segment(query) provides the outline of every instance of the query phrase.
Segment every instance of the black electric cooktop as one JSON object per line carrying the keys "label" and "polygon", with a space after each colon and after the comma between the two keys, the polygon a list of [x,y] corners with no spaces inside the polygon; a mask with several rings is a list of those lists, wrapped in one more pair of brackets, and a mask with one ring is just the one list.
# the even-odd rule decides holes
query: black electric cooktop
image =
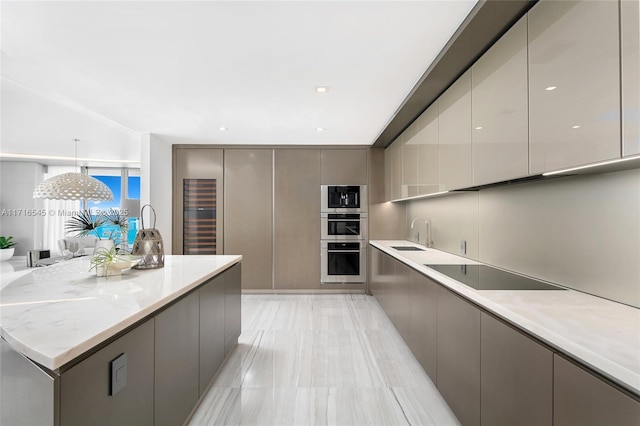
{"label": "black electric cooktop", "polygon": [[433,264],[426,264],[424,265],[477,290],[564,290],[563,288],[534,279],[515,274],[485,265]]}

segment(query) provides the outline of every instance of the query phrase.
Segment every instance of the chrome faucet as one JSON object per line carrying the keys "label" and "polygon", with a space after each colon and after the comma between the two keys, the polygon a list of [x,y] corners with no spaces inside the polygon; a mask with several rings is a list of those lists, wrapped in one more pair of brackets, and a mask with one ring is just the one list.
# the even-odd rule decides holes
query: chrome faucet
{"label": "chrome faucet", "polygon": [[[416,221],[418,220],[422,220],[425,224],[426,230],[426,237],[425,246],[429,248],[432,247],[433,243],[431,239],[431,223],[430,219],[420,218],[416,218],[412,220],[411,225],[411,229],[413,229]],[[419,244],[420,241],[420,235],[418,231],[414,236],[414,237]]]}

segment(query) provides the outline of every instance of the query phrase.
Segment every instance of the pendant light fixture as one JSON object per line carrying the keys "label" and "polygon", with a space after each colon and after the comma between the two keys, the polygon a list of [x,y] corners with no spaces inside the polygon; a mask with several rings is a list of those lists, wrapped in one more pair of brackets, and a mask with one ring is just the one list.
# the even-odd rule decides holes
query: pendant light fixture
{"label": "pendant light fixture", "polygon": [[[113,195],[110,189],[102,182],[85,174],[74,172],[70,172],[52,177],[41,183],[36,187],[32,198],[66,200],[84,200],[107,201],[113,200]],[[73,139],[76,145],[75,166],[78,167],[78,157],[77,152],[79,139]]]}

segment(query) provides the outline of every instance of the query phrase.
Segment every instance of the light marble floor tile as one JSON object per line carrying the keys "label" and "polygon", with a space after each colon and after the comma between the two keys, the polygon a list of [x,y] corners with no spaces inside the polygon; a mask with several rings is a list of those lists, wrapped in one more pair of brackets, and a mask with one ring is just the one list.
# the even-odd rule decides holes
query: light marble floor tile
{"label": "light marble floor tile", "polygon": [[458,425],[457,420],[413,355],[373,297],[361,295],[242,295],[243,330],[237,347],[228,358],[188,424],[193,426],[214,425]]}

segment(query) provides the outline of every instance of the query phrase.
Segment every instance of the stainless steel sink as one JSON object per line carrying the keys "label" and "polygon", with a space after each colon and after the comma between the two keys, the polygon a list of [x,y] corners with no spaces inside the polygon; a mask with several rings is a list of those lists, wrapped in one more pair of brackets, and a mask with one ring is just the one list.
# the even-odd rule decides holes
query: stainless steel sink
{"label": "stainless steel sink", "polygon": [[426,250],[418,247],[410,246],[391,246],[391,248],[392,248],[399,251],[424,251]]}

